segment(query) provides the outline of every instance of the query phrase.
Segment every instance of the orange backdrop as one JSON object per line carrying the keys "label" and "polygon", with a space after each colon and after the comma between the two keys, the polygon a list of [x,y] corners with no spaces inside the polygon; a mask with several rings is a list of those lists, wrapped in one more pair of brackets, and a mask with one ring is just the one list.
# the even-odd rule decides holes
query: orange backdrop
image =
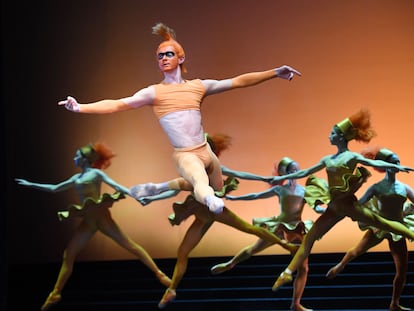
{"label": "orange backdrop", "polygon": [[[265,0],[256,1],[212,0],[195,4],[191,0],[173,1],[75,1],[27,8],[32,14],[20,24],[17,3],[11,10],[9,31],[18,31],[8,37],[19,56],[7,55],[18,66],[9,83],[16,88],[9,100],[15,103],[10,128],[14,138],[10,142],[10,176],[42,182],[59,182],[78,171],[73,162],[73,155],[79,146],[98,140],[106,142],[118,154],[107,172],[113,179],[127,186],[139,183],[164,181],[177,176],[171,157],[172,149],[149,107],[110,115],[77,115],[57,106],[58,101],[71,94],[81,102],[130,96],[139,89],[162,79],[155,60],[155,49],[161,39],[151,34],[151,27],[160,20],[175,29],[178,39],[186,51],[187,78],[228,78],[241,73],[269,69],[288,63],[304,75],[290,82],[275,79],[256,86],[207,97],[202,106],[205,131],[210,132],[225,132],[233,137],[233,146],[221,156],[222,163],[230,168],[268,175],[274,162],[285,156],[295,159],[305,168],[316,163],[322,156],[335,152],[328,139],[332,126],[362,107],[368,107],[372,113],[372,122],[379,135],[371,142],[396,150],[403,164],[414,166],[411,144],[412,134],[414,52],[414,3],[410,0],[291,1]],[[9,215],[10,255],[13,261],[27,261],[60,260],[62,252],[77,222],[58,223],[56,211],[77,199],[74,192],[51,194],[14,186]],[[177,248],[192,220],[188,220],[179,226],[171,227],[167,219],[173,201],[184,199],[184,193],[175,198],[158,202],[143,207],[129,197],[112,207],[113,216],[123,229],[148,250],[154,258],[175,257]],[[216,222],[191,256],[231,256],[257,238]],[[346,218],[314,245],[313,252],[344,252],[363,236],[355,223]],[[99,232],[80,255],[79,260],[133,259],[131,255]],[[277,197],[263,200],[226,202],[230,209],[249,222],[252,218],[279,214]],[[236,195],[265,189],[268,185],[258,182],[242,181]],[[400,180],[414,186],[414,174],[399,173]],[[287,254],[281,247],[273,246],[261,254]],[[317,215],[307,206],[303,218],[316,219]],[[352,142],[350,148],[358,152],[365,146]],[[388,243],[384,242],[372,250],[388,250]],[[383,177],[374,172],[369,184]],[[412,242],[408,249],[414,250]]]}

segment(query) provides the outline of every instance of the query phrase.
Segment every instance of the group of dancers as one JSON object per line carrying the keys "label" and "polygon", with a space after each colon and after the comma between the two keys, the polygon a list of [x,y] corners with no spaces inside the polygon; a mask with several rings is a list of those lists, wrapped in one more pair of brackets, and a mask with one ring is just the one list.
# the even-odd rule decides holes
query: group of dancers
{"label": "group of dancers", "polygon": [[[232,138],[226,135],[206,134],[202,124],[200,106],[205,97],[237,88],[253,86],[274,78],[281,78],[289,81],[302,74],[292,67],[284,65],[270,70],[243,74],[225,80],[199,79],[187,80],[183,78],[185,57],[184,48],[178,43],[174,30],[162,23],[157,23],[153,28],[153,33],[162,36],[163,40],[157,48],[155,56],[164,78],[160,83],[143,88],[131,96],[119,99],[107,99],[81,105],[75,98],[69,96],[58,103],[71,112],[99,114],[122,111],[151,105],[174,150],[172,157],[180,177],[161,183],[149,183],[126,187],[116,182],[103,172],[114,155],[107,146],[99,142],[81,147],[76,152],[74,160],[81,172],[58,184],[41,184],[17,178],[19,184],[50,192],[63,191],[73,186],[78,192],[80,203],[71,205],[65,210],[58,213],[60,219],[82,217],[81,221],[64,252],[62,265],[54,287],[41,308],[45,311],[60,301],[63,288],[71,274],[76,256],[98,229],[139,258],[167,288],[157,307],[164,308],[176,298],[176,290],[187,269],[189,255],[215,221],[223,223],[259,238],[257,242],[244,248],[228,262],[218,264],[210,269],[213,274],[223,273],[253,255],[272,245],[278,244],[294,256],[287,268],[279,275],[272,288],[275,292],[280,286],[293,280],[293,273],[296,272],[291,309],[297,311],[311,310],[301,305],[300,301],[306,284],[308,269],[308,256],[315,241],[319,239],[337,223],[347,216],[358,222],[367,233],[359,244],[347,253],[343,260],[328,272],[327,277],[334,278],[348,262],[384,239],[388,239],[397,270],[390,310],[407,310],[398,303],[404,286],[407,267],[408,254],[405,238],[414,239],[413,223],[407,216],[413,213],[406,201],[414,202],[414,192],[410,187],[397,181],[395,176],[398,171],[408,172],[414,169],[400,164],[398,156],[389,149],[381,148],[369,156],[350,151],[347,143],[353,139],[367,143],[376,135],[371,126],[369,111],[363,109],[334,125],[330,137],[330,143],[338,148],[336,153],[324,157],[312,167],[301,170],[297,162],[286,156],[277,165],[275,175],[265,176],[232,170],[222,165],[218,158],[221,152],[230,146]],[[195,216],[178,249],[176,265],[171,279],[159,269],[149,254],[120,229],[111,216],[109,208],[127,195],[133,197],[143,205],[174,196],[181,191],[190,191],[185,201],[173,203],[173,213],[169,218],[171,225],[178,225],[191,215]],[[272,197],[277,195],[281,211],[278,216],[253,220],[253,224],[240,218],[225,206],[224,200],[249,200]],[[271,187],[264,192],[235,196],[227,194],[238,187],[239,179],[249,179],[270,183]],[[370,173],[364,166],[368,166],[386,171],[384,180],[374,185],[358,200],[355,193],[369,177]],[[315,222],[302,220],[302,213],[305,203],[321,214]],[[101,193],[102,182],[116,189],[114,194]],[[327,181],[312,174],[325,168],[327,173]],[[307,176],[306,187],[299,185],[296,180]]]}

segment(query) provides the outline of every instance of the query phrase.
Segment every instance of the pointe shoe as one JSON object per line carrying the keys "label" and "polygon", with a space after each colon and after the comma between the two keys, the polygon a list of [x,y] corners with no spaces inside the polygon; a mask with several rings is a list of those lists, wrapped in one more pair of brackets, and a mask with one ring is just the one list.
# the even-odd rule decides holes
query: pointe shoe
{"label": "pointe shoe", "polygon": [[410,308],[399,305],[395,305],[391,306],[391,304],[389,310],[392,311],[408,311],[412,309]]}
{"label": "pointe shoe", "polygon": [[335,278],[337,275],[338,274],[343,270],[343,266],[342,268],[338,263],[337,265],[331,268],[326,274],[326,278],[331,279]]}
{"label": "pointe shoe", "polygon": [[216,275],[222,273],[231,269],[232,269],[232,266],[230,264],[226,263],[220,263],[222,264],[218,264],[212,267],[210,270],[213,275]]}
{"label": "pointe shoe", "polygon": [[300,304],[293,304],[295,305],[291,305],[290,309],[293,311],[313,311],[313,309],[309,309],[305,307]]}
{"label": "pointe shoe", "polygon": [[158,308],[161,309],[165,308],[168,304],[169,303],[175,300],[176,296],[176,292],[174,289],[168,288],[167,289],[164,294],[158,305]]}
{"label": "pointe shoe", "polygon": [[51,292],[45,302],[41,307],[41,311],[44,311],[48,310],[54,305],[61,301],[62,297],[61,298],[61,294],[57,294],[53,292]]}
{"label": "pointe shoe", "polygon": [[282,272],[279,276],[275,283],[274,284],[272,288],[272,291],[276,291],[283,285],[292,281],[293,278],[291,274],[284,272]]}

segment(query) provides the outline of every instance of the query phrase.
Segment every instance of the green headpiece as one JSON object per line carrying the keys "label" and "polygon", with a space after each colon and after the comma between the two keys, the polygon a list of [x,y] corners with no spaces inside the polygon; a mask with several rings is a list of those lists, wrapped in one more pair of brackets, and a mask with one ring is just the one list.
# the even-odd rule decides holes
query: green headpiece
{"label": "green headpiece", "polygon": [[281,175],[286,175],[287,173],[287,168],[288,168],[290,164],[294,162],[295,161],[288,157],[283,157],[285,158],[282,158],[278,165],[278,174]]}
{"label": "green headpiece", "polygon": [[387,160],[390,156],[394,154],[395,153],[386,148],[381,148],[378,152],[375,157],[376,160],[380,160],[387,161]]}
{"label": "green headpiece", "polygon": [[95,150],[92,144],[89,144],[80,148],[79,149],[79,150],[83,157],[85,157],[91,163],[93,163],[97,161],[100,157],[100,156]]}
{"label": "green headpiece", "polygon": [[336,125],[344,135],[345,138],[349,141],[355,138],[356,136],[356,130],[349,118],[347,118],[338,123]]}

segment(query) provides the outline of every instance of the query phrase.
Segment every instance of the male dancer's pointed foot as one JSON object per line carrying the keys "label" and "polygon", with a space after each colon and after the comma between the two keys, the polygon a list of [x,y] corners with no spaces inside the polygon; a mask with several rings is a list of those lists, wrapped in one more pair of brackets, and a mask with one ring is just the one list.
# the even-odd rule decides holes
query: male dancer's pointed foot
{"label": "male dancer's pointed foot", "polygon": [[399,305],[390,305],[390,306],[389,310],[392,311],[408,311],[412,309],[410,308]]}
{"label": "male dancer's pointed foot", "polygon": [[292,275],[292,274],[286,272],[282,272],[279,276],[278,278],[274,284],[272,288],[272,291],[276,291],[283,285],[291,282],[293,278]]}
{"label": "male dancer's pointed foot", "polygon": [[212,213],[219,214],[223,211],[224,205],[224,201],[220,198],[214,195],[207,195],[209,196],[205,197],[205,205],[207,205],[207,206]]}
{"label": "male dancer's pointed foot", "polygon": [[297,304],[292,304],[290,308],[293,311],[313,311],[313,309],[310,309],[303,306],[299,303]]}
{"label": "male dancer's pointed foot", "polygon": [[174,289],[168,288],[167,288],[163,296],[158,305],[158,308],[161,309],[165,308],[168,304],[169,303],[175,300],[176,296],[176,292]]}
{"label": "male dancer's pointed foot", "polygon": [[326,276],[328,279],[332,279],[336,277],[344,268],[341,264],[338,264],[333,267],[326,273]]}
{"label": "male dancer's pointed foot", "polygon": [[143,197],[152,196],[160,193],[161,192],[154,183],[148,183],[144,184],[140,184],[133,186],[129,189],[130,193],[131,196],[137,200]]}
{"label": "male dancer's pointed foot", "polygon": [[215,275],[219,274],[232,269],[234,267],[229,263],[222,263],[214,266],[210,269],[212,274]]}
{"label": "male dancer's pointed foot", "polygon": [[41,307],[41,311],[45,311],[50,309],[50,308],[56,304],[61,301],[62,298],[60,293],[56,293],[52,291],[49,295],[45,302],[44,303]]}

